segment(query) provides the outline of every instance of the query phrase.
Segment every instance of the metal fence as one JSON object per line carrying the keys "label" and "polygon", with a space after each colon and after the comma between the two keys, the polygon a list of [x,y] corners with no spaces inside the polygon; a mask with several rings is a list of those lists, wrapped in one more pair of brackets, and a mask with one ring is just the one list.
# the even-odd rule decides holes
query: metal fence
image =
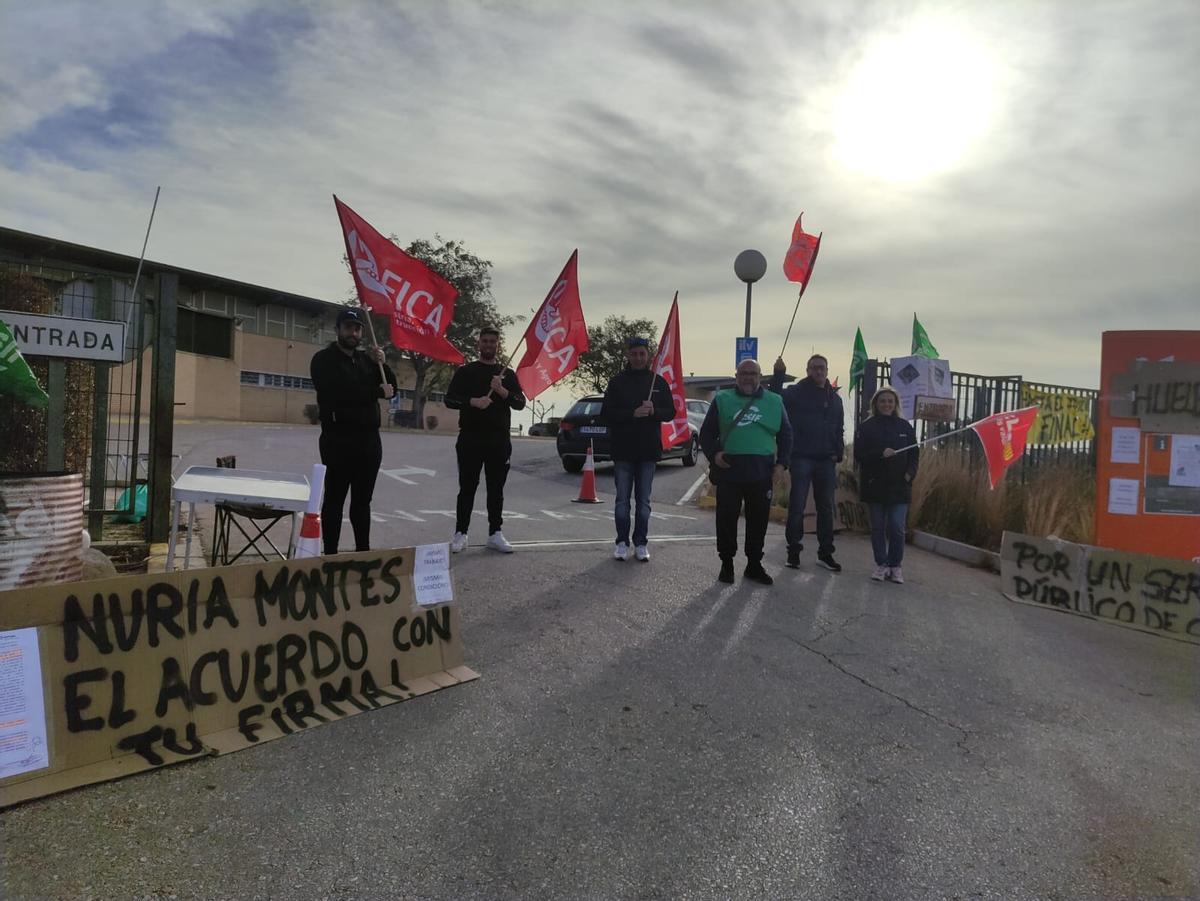
{"label": "metal fence", "polygon": [[102,538],[106,515],[132,513],[137,500],[139,482],[145,486],[149,480],[148,441],[141,411],[145,349],[150,341],[147,326],[148,295],[153,289],[153,281],[144,282],[134,297],[130,278],[109,273],[60,268],[0,258],[0,309],[14,312],[123,323],[126,332],[119,362],[30,355],[27,360],[50,398],[49,409],[39,410],[6,398],[1,416],[6,421],[0,440],[8,468],[29,472],[77,471],[84,475],[88,527],[94,541]]}
{"label": "metal fence", "polygon": [[[1015,410],[1027,405],[1027,395],[1032,391],[1078,398],[1095,433],[1099,391],[1094,389],[1055,385],[1025,380],[1022,376],[986,376],[952,371],[950,383],[956,417],[950,422],[927,422],[919,419],[915,423],[918,440],[922,441],[969,425],[996,413]],[[1095,438],[1036,443],[1028,445],[1016,476],[1023,481],[1037,467],[1048,464],[1059,464],[1081,469],[1095,468]],[[890,364],[886,361],[868,360],[864,377],[864,385],[857,404],[859,422],[869,414],[869,399],[877,388],[890,383]],[[979,442],[969,432],[946,438],[941,447],[954,448],[974,461],[981,453]]]}

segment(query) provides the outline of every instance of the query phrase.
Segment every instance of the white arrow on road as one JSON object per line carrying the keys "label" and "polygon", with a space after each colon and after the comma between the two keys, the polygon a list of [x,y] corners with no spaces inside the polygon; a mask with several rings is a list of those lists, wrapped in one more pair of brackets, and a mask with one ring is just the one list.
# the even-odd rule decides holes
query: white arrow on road
{"label": "white arrow on road", "polygon": [[416,485],[417,483],[405,477],[412,475],[423,475],[431,477],[436,476],[436,471],[412,466],[406,466],[401,468],[391,469],[381,469],[380,473],[400,482],[411,485]]}

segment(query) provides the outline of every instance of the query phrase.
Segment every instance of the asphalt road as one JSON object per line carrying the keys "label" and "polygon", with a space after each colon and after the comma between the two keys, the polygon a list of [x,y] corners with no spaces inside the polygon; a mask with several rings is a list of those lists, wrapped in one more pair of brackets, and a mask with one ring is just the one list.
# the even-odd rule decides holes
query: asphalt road
{"label": "asphalt road", "polygon": [[[468,663],[483,675],[478,681],[320,727],[256,748],[65,793],[1,813],[4,897],[759,899],[1064,898],[1196,897],[1200,856],[1198,647],[1003,599],[997,577],[910,548],[904,587],[871,582],[868,542],[848,535],[838,542],[845,573],[781,569],[782,531],[773,525],[767,540],[776,586],[718,585],[710,540],[661,542],[650,564],[615,563],[601,543],[527,545],[510,557],[474,548],[453,560]],[[547,519],[514,490],[512,538],[594,533],[609,539],[604,522]],[[263,433],[238,464],[297,468],[306,457],[277,432]],[[446,527],[432,516],[379,523],[409,543],[446,537]],[[574,481],[534,462],[518,463],[512,483],[571,489]],[[401,482],[387,490],[387,506],[411,512],[442,507]],[[446,439],[402,436],[395,450],[441,448],[438,480],[452,471]],[[678,535],[710,533],[709,514],[692,509],[695,520],[659,520]],[[201,460],[229,451],[226,435],[198,436],[190,451]],[[694,473],[670,465],[655,484],[682,488]]]}

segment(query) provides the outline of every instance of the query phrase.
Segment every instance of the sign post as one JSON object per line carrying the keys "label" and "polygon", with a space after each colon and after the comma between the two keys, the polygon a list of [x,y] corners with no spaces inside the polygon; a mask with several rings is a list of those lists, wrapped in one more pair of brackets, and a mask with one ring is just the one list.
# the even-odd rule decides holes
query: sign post
{"label": "sign post", "polygon": [[750,359],[758,360],[758,337],[735,337],[735,370],[743,360]]}

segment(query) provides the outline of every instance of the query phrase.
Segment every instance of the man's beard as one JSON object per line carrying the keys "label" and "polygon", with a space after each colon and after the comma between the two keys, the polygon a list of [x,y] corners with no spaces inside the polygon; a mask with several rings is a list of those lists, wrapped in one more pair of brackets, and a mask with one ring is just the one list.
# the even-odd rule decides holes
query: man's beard
{"label": "man's beard", "polygon": [[351,336],[339,336],[337,340],[338,345],[347,351],[353,351],[357,349],[361,341],[362,340]]}
{"label": "man's beard", "polygon": [[487,363],[495,362],[498,354],[494,351],[488,353],[481,351],[480,354],[480,360]]}

